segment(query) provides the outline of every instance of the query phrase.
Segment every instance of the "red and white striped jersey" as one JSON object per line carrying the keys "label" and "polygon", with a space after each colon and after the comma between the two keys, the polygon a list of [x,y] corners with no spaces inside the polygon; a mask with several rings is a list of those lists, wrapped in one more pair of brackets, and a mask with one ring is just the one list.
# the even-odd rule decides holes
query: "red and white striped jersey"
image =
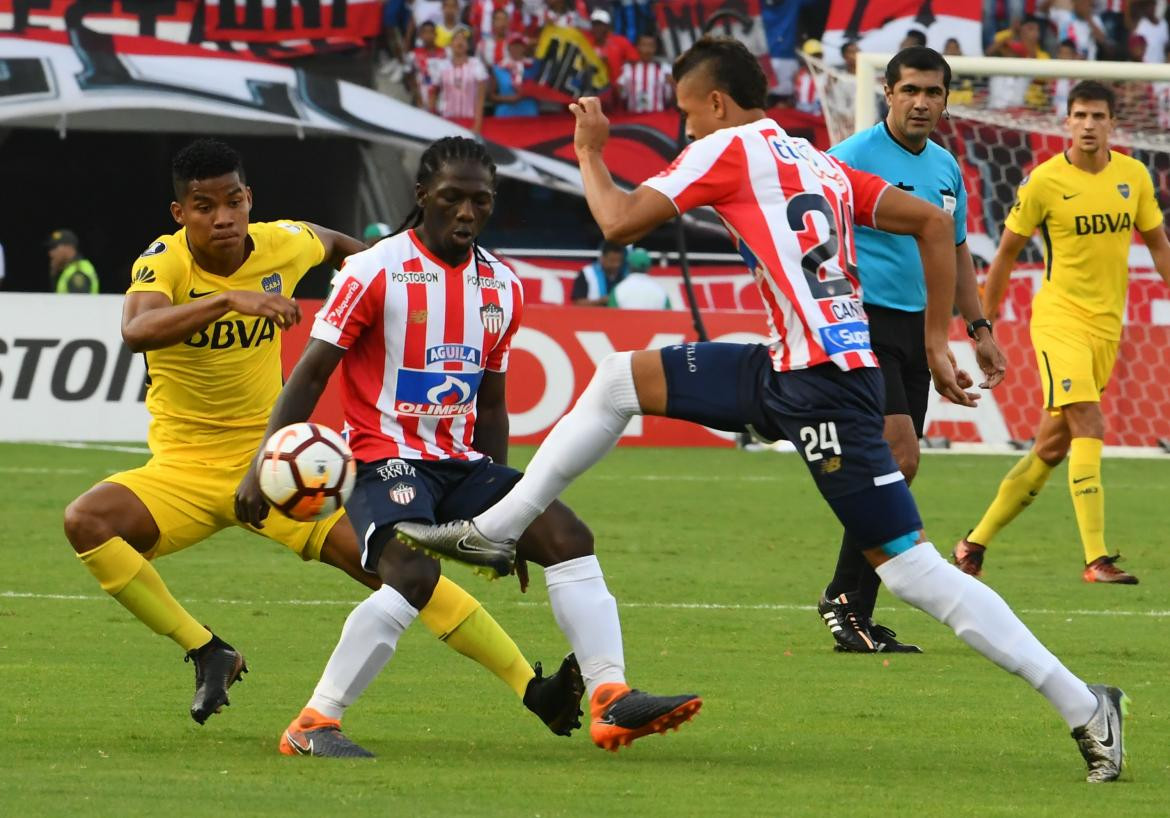
{"label": "red and white striped jersey", "polygon": [[488,78],[486,66],[478,59],[470,58],[461,64],[456,64],[451,60],[431,61],[433,84],[439,95],[436,109],[439,115],[445,118],[473,118],[476,114],[478,89]]}
{"label": "red and white striped jersey", "polygon": [[843,370],[878,366],[870,345],[868,321],[861,304],[854,241],[854,224],[873,227],[876,205],[889,184],[879,177],[847,167],[800,138],[791,137],[769,117],[745,125],[722,129],[690,144],[665,171],[643,183],[669,197],[680,213],[705,205],[712,206],[724,222],[749,268],[753,271],[767,309],[773,365],[777,371],[801,369],[831,361]]}
{"label": "red and white striped jersey", "polygon": [[797,110],[815,115],[821,115],[821,104],[817,94],[816,86],[811,73],[807,68],[802,66],[798,71],[794,82],[795,92],[794,106]]}
{"label": "red and white striped jersey", "polygon": [[486,34],[480,40],[476,48],[476,56],[488,67],[499,65],[508,59],[507,44],[507,37],[501,38],[494,37],[490,34]]}
{"label": "red and white striped jersey", "polygon": [[628,110],[635,113],[661,112],[667,110],[673,91],[670,66],[657,60],[646,62],[640,61],[629,62],[624,65],[617,82],[618,91]]}
{"label": "red and white striped jersey", "polygon": [[523,308],[521,284],[513,271],[481,248],[481,260],[470,259],[461,268],[450,268],[428,251],[412,230],[383,239],[373,247],[348,258],[344,268],[335,276],[330,296],[316,316],[310,336],[346,349],[342,362],[342,397],[349,444],[358,461],[369,462],[385,458],[475,460],[484,456],[473,449],[477,394],[484,372],[506,372],[512,338],[520,323]]}

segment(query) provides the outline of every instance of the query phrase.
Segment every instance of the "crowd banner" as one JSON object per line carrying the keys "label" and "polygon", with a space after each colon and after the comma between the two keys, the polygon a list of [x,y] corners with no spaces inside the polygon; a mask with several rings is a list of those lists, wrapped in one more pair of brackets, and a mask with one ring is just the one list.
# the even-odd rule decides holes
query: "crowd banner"
{"label": "crowd banner", "polygon": [[383,0],[195,0],[8,0],[0,3],[0,31],[23,36],[45,31],[64,32],[84,29],[114,35],[156,38],[167,42],[197,45],[206,43],[222,50],[244,51],[267,58],[290,58],[363,45],[380,34]]}
{"label": "crowd banner", "polygon": [[[2,294],[0,302],[0,440],[144,441],[149,418],[144,406],[146,373],[143,356],[130,353],[120,338],[121,296]],[[663,347],[694,340],[689,316],[683,312],[561,307],[535,304],[525,308],[524,325],[515,336],[507,381],[513,443],[538,443],[586,387],[598,363],[611,351]],[[926,434],[963,442],[999,444],[1028,439],[1043,416],[1042,389],[1025,322],[1000,321],[995,333],[1009,361],[1008,378],[1001,387],[985,394],[976,410],[949,404],[932,392]],[[1170,416],[1159,409],[1170,402],[1170,317],[1156,314],[1163,322],[1130,323],[1126,328],[1117,365],[1102,404],[1108,423],[1106,444],[1151,447],[1170,436]],[[732,435],[661,418],[634,418],[622,439],[623,445],[676,446],[730,446]],[[761,313],[713,311],[704,316],[712,340],[743,343],[762,342],[765,323]],[[312,321],[307,319],[280,337],[286,373],[291,370],[307,340]],[[313,418],[340,429],[343,420],[336,374]],[[972,346],[956,323],[951,345],[960,367],[977,374]],[[307,318],[319,308],[320,302],[304,301],[301,306]]]}
{"label": "crowd banner", "polygon": [[823,39],[825,61],[831,65],[841,64],[840,49],[846,42],[856,42],[862,51],[891,54],[896,52],[907,32],[913,29],[923,32],[927,38],[927,45],[941,52],[948,39],[954,38],[958,41],[963,54],[969,56],[982,55],[982,3],[966,0],[830,0],[829,14]]}
{"label": "crowd banner", "polygon": [[548,25],[543,28],[535,50],[535,63],[530,78],[521,83],[521,93],[540,99],[567,104],[582,96],[595,95],[605,90],[610,82],[607,65],[581,30],[570,27]]}
{"label": "crowd banner", "polygon": [[[201,134],[243,133],[287,137],[308,134],[343,137],[419,150],[438,138],[472,133],[428,112],[354,84],[243,55],[141,37],[108,34],[81,27],[74,32],[30,31],[20,37],[0,37],[0,63],[8,74],[0,84],[0,127],[40,127],[65,133],[69,128]],[[509,178],[579,194],[581,190],[579,170],[565,161],[502,146],[492,146],[498,173]]]}

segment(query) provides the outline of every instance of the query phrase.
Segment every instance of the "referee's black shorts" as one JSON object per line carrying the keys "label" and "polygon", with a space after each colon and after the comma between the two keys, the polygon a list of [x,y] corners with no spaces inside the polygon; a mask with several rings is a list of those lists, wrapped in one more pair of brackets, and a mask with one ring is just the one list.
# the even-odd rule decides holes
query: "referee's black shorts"
{"label": "referee's black shorts", "polygon": [[927,362],[924,337],[924,312],[908,312],[865,303],[864,308],[869,317],[871,346],[878,359],[885,386],[885,415],[905,414],[910,416],[916,433],[920,438],[923,434],[927,404],[932,382]]}

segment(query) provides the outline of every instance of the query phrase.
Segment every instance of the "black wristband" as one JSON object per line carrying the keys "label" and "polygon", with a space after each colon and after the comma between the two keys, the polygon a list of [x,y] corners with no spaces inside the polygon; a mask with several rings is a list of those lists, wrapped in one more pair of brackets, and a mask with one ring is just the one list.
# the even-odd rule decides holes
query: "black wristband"
{"label": "black wristband", "polygon": [[974,340],[976,336],[976,330],[982,327],[986,327],[991,334],[992,330],[992,323],[989,319],[983,318],[979,318],[967,325],[967,333],[972,340]]}

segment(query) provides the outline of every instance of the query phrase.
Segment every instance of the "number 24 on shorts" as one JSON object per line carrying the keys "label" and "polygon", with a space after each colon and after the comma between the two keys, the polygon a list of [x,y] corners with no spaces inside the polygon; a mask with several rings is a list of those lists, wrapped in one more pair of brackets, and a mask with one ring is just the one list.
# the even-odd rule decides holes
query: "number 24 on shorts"
{"label": "number 24 on shorts", "polygon": [[818,426],[805,426],[801,428],[799,434],[804,447],[804,454],[807,462],[813,462],[823,459],[826,452],[831,452],[839,457],[842,453],[838,438],[835,422],[821,422]]}

